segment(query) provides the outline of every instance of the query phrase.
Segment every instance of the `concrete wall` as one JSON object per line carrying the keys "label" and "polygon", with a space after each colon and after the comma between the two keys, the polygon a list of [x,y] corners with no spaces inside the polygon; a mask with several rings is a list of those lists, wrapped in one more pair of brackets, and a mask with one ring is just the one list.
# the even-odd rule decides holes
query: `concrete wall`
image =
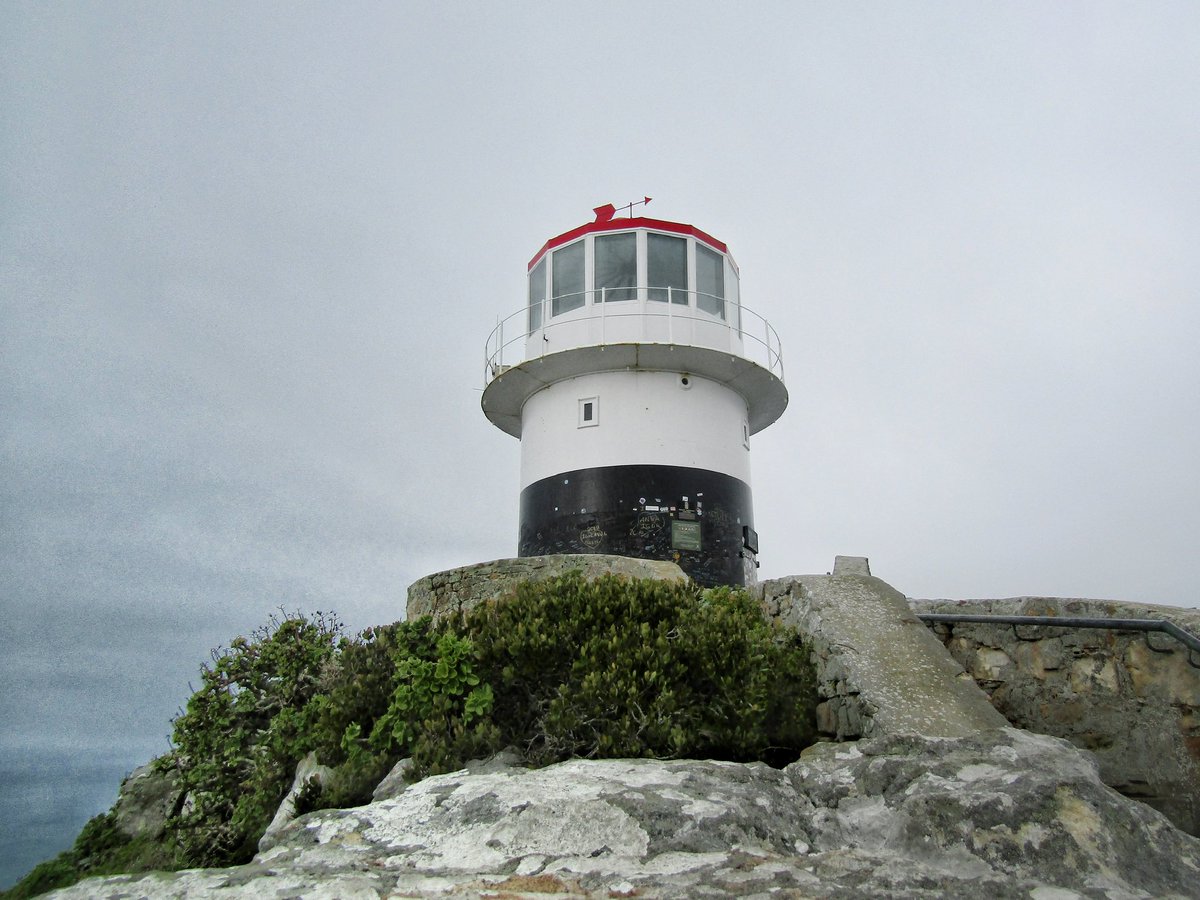
{"label": "concrete wall", "polygon": [[[1181,829],[1200,836],[1200,656],[1166,634],[1034,626],[957,624],[932,627],[952,655],[988,695],[993,706],[1017,727],[1064,738],[1096,754],[1105,783],[1162,811]],[[1200,635],[1200,611],[1093,600],[1050,598],[1016,598],[1007,600],[911,601],[915,611],[1010,615],[1065,615],[1112,618],[1166,618]]]}

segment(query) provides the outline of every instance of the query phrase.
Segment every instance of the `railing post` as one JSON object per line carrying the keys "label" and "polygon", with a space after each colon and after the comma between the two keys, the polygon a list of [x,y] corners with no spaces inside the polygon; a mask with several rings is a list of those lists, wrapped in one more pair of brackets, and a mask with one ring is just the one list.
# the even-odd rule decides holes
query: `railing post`
{"label": "railing post", "polygon": [[[729,352],[733,355],[735,347],[734,335],[735,331],[733,323],[735,315],[741,315],[738,310],[736,301],[726,301],[726,305],[727,317],[726,321],[727,335],[729,346]],[[743,347],[741,351],[738,355],[746,355]]]}
{"label": "railing post", "polygon": [[[601,344],[606,343],[606,311],[607,307],[606,302],[606,287],[601,287]],[[594,301],[594,291],[593,293],[593,303]]]}
{"label": "railing post", "polygon": [[546,336],[546,332],[550,325],[549,314],[552,308],[550,298],[543,298],[542,302],[542,312],[541,325],[542,339],[539,343],[539,350],[538,354],[539,358],[544,356],[545,347],[547,343]]}
{"label": "railing post", "polygon": [[673,307],[674,303],[673,296],[674,287],[668,286],[667,306],[668,316],[668,343],[674,343],[673,336]]}

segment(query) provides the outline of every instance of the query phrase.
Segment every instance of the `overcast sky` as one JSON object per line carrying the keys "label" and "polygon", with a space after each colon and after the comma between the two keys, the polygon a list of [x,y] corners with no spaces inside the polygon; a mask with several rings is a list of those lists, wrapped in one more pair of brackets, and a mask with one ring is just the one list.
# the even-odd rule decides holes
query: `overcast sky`
{"label": "overcast sky", "polygon": [[695,224],[727,243],[742,269],[742,301],[774,323],[783,341],[791,403],[782,419],[754,439],[752,458],[763,577],[828,571],[835,554],[869,555],[874,573],[912,597],[1089,596],[1193,607],[1200,510],[1200,6],[1186,3],[632,4],[1,3],[0,30],[0,886],[69,843],[85,819],[111,805],[121,775],[166,749],[171,720],[212,647],[263,623],[274,609],[336,610],[353,630],[402,617],[407,584],[432,571],[515,554],[519,443],[490,425],[479,410],[484,339],[494,322],[523,303],[525,264],[547,238],[591,219],[592,206],[653,196],[647,215]]}

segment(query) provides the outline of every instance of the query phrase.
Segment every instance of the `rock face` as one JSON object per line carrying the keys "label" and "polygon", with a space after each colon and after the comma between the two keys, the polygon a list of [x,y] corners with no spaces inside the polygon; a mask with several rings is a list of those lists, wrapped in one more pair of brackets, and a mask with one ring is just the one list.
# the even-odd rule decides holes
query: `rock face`
{"label": "rock face", "polygon": [[177,776],[172,770],[164,773],[155,772],[154,763],[149,763],[136,769],[122,782],[114,810],[117,827],[129,837],[144,837],[155,839],[163,833],[167,819],[177,811],[182,799]]}
{"label": "rock face", "polygon": [[315,752],[311,752],[297,765],[292,785],[282,801],[259,843],[260,848],[274,844],[277,835],[296,817],[297,803],[306,786],[311,782],[324,787],[332,777],[332,769],[319,763]]}
{"label": "rock face", "polygon": [[519,558],[502,559],[435,573],[413,583],[408,590],[406,617],[410,620],[429,614],[437,618],[470,609],[479,604],[499,597],[523,581],[548,579],[578,569],[590,580],[605,574],[616,574],[634,578],[684,581],[687,577],[676,564],[670,562],[638,559],[611,555],[565,554]]}
{"label": "rock face", "polygon": [[539,770],[508,768],[434,776],[362,808],[314,812],[290,823],[252,864],[230,869],[93,879],[54,894],[59,898],[508,897],[724,897],[768,895],[838,897],[1200,897],[1200,841],[1175,829],[1158,813],[1103,786],[1090,756],[1059,740],[1004,728],[983,739],[895,737],[816,746],[786,769],[721,762],[632,760],[573,761]]}
{"label": "rock face", "polygon": [[[1200,836],[1200,655],[1165,634],[1107,630],[958,623],[934,628],[950,652],[989,696],[993,706],[1015,726],[1064,738],[1096,755],[1104,782],[1163,811],[1179,828]],[[1200,611],[1093,600],[1050,598],[1019,598],[981,601],[914,601],[917,611],[1015,615],[1047,615],[1110,618],[1167,618],[1200,635]]]}
{"label": "rock face", "polygon": [[836,574],[828,576],[797,576],[763,582],[759,587],[768,614],[805,635],[812,644],[821,701],[817,710],[819,731],[830,739],[845,740],[881,733],[952,737],[971,735],[1008,724],[911,610],[904,596],[881,580],[865,574]]}

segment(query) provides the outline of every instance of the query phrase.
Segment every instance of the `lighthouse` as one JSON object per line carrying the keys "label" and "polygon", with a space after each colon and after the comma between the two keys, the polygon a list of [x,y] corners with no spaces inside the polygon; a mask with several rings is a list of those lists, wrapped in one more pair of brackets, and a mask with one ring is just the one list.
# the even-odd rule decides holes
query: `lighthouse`
{"label": "lighthouse", "polygon": [[699,584],[742,586],[755,584],[759,541],[754,522],[750,475],[750,439],[781,416],[788,402],[780,340],[768,321],[742,304],[738,268],[726,244],[694,225],[634,216],[618,216],[612,205],[596,208],[594,220],[548,239],[529,262],[526,303],[496,326],[486,342],[483,411],[492,423],[521,442],[518,556],[594,553],[674,561]]}

